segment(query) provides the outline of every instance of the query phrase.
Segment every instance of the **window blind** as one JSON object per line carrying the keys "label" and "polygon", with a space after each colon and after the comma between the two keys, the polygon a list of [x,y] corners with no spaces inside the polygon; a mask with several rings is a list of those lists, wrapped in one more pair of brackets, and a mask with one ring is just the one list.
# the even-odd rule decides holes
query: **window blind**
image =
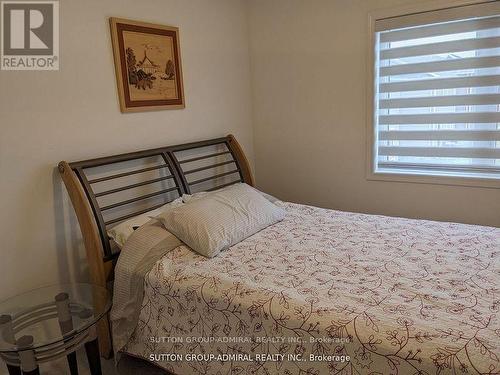
{"label": "window blind", "polygon": [[500,2],[489,3],[377,20],[375,24],[375,156],[375,172],[435,175],[445,175],[500,179]]}

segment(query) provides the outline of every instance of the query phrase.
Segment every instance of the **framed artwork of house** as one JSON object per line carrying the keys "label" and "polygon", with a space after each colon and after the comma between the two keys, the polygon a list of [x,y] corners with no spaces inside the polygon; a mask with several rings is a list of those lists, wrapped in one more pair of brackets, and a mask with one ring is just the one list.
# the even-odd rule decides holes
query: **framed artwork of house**
{"label": "framed artwork of house", "polygon": [[175,27],[152,24],[130,20],[115,18],[110,18],[111,33],[120,106],[122,112],[130,112],[165,109],[177,109],[185,107],[180,53],[179,30]]}

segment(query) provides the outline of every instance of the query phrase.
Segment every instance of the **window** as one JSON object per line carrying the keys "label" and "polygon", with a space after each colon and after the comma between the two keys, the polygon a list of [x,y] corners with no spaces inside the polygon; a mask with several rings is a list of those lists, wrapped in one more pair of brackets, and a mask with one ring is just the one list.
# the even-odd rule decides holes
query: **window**
{"label": "window", "polygon": [[500,180],[500,3],[493,2],[419,13],[410,15],[377,19],[374,24],[375,58],[374,116],[373,121],[375,128],[372,167],[374,173],[410,175],[445,176]]}

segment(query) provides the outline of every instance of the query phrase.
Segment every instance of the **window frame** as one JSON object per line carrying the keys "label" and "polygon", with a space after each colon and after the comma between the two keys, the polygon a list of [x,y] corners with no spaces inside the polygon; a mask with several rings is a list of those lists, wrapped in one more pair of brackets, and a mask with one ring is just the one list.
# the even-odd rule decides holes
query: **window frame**
{"label": "window frame", "polygon": [[366,180],[381,181],[415,183],[461,186],[467,186],[500,189],[500,179],[493,179],[476,177],[454,176],[445,176],[424,174],[375,172],[376,163],[375,158],[377,151],[377,146],[375,143],[377,129],[375,114],[376,99],[375,95],[376,89],[375,53],[376,49],[375,30],[375,24],[376,20],[392,17],[397,17],[416,13],[429,12],[469,5],[488,3],[494,2],[496,0],[432,0],[427,2],[413,5],[374,10],[368,14],[367,71],[366,108]]}

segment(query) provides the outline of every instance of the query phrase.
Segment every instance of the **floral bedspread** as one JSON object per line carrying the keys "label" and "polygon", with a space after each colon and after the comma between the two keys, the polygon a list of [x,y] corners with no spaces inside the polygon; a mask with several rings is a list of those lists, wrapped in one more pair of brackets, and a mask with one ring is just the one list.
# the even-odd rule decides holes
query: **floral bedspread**
{"label": "floral bedspread", "polygon": [[500,229],[496,228],[348,213],[283,202],[277,202],[288,212],[285,220],[264,230],[210,259],[197,255],[185,246],[179,247],[158,261],[146,277],[144,297],[138,327],[124,351],[156,362],[174,374],[297,374],[500,374]]}

